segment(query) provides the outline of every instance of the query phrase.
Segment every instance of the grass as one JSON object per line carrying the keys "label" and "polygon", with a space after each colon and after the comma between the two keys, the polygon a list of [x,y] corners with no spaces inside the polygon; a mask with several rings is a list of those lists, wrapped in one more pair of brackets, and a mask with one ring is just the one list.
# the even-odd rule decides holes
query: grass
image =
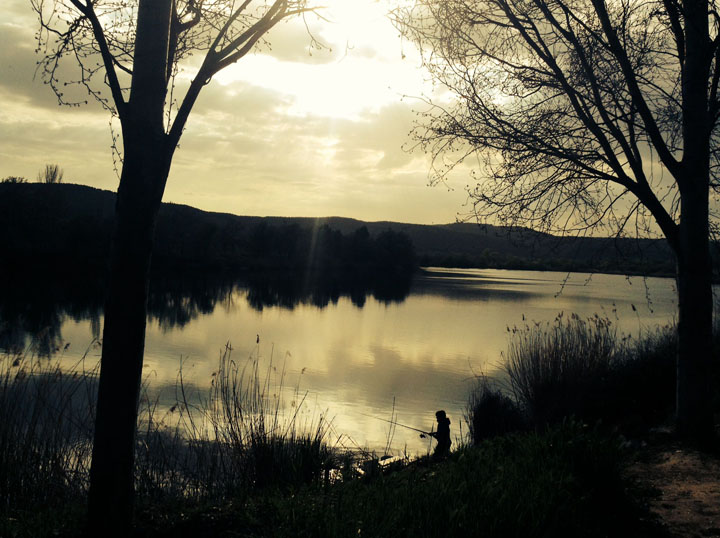
{"label": "grass", "polygon": [[[637,338],[619,335],[609,319],[596,316],[584,320],[574,314],[566,317],[560,314],[553,322],[535,323],[511,329],[508,349],[504,365],[508,380],[507,386],[496,386],[485,377],[479,377],[477,387],[470,399],[467,414],[472,437],[476,442],[509,431],[518,431],[528,427],[540,429],[573,417],[591,424],[602,423],[607,429],[633,435],[640,434],[669,420],[674,410],[675,399],[677,331],[674,326],[660,327]],[[715,330],[716,349],[720,348],[720,331]]]}
{"label": "grass", "polygon": [[85,370],[83,361],[76,364],[74,373],[69,374],[62,370],[58,363],[39,360],[31,355],[22,353],[0,357],[0,488],[0,536],[38,536],[61,530],[78,518],[78,505],[84,501],[87,485],[91,447],[90,441],[94,418],[92,402],[94,398],[93,386],[87,381],[93,378],[94,372]]}
{"label": "grass", "polygon": [[513,329],[505,365],[513,393],[533,424],[540,426],[555,422],[573,414],[584,417],[594,411],[588,407],[602,398],[602,380],[606,379],[623,351],[623,344],[616,336],[613,326],[606,318],[594,317],[584,321],[574,314],[565,319],[561,313],[552,323],[530,325],[521,330]]}
{"label": "grass", "polygon": [[427,459],[417,460],[397,472],[376,475],[372,480],[353,480],[325,486],[302,486],[285,495],[259,494],[238,503],[228,503],[213,510],[206,506],[188,513],[156,536],[190,536],[199,529],[216,536],[296,537],[400,536],[424,537],[449,536],[519,537],[557,537],[652,536],[651,531],[640,525],[637,509],[627,495],[620,473],[623,457],[618,444],[596,430],[573,420],[538,433],[524,433],[495,438],[478,446],[465,446],[439,464]]}
{"label": "grass", "polygon": [[292,402],[286,406],[282,395],[284,391],[284,372],[278,372],[271,362],[263,373],[257,355],[241,365],[231,358],[230,349],[226,347],[207,393],[190,393],[180,371],[176,388],[176,403],[159,418],[157,402],[148,401],[139,421],[138,470],[138,491],[147,496],[217,498],[267,486],[282,486],[324,480],[337,455],[329,443],[330,424],[322,414],[309,417],[305,414],[304,397],[296,386],[292,394]]}
{"label": "grass", "polygon": [[[172,512],[174,507],[246,496],[249,492],[272,488],[282,489],[329,481],[331,469],[343,456],[328,444],[330,424],[323,415],[307,415],[303,396],[296,387],[289,405],[284,402],[283,372],[271,365],[261,372],[257,355],[241,366],[232,360],[229,347],[221,357],[208,392],[192,394],[179,373],[176,403],[166,410],[145,391],[138,418],[135,477],[139,512],[157,521],[157,512]],[[96,369],[86,370],[82,361],[69,370],[61,368],[60,362],[28,353],[0,356],[0,499],[0,536],[45,536],[71,534],[81,528],[87,494],[97,382]]]}

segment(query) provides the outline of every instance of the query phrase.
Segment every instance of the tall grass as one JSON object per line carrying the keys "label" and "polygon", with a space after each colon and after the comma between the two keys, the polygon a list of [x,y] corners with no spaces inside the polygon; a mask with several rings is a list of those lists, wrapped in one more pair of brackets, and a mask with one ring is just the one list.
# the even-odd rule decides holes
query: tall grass
{"label": "tall grass", "polygon": [[[146,409],[139,424],[139,477],[143,478],[139,488],[146,492],[188,496],[217,498],[254,488],[270,486],[280,487],[325,480],[336,461],[336,451],[330,445],[329,435],[332,424],[321,414],[306,416],[310,411],[298,386],[293,389],[284,386],[285,373],[270,362],[265,370],[261,369],[257,355],[240,364],[233,360],[228,346],[222,355],[208,391],[189,390],[180,371],[176,388],[176,403],[158,419],[158,403],[146,401]],[[282,395],[289,392],[290,402]]]}
{"label": "tall grass", "polygon": [[509,419],[519,413],[535,428],[542,428],[570,417],[593,423],[598,421],[630,433],[648,429],[668,419],[674,408],[675,383],[676,331],[674,326],[661,327],[635,338],[619,335],[611,321],[598,315],[585,320],[574,314],[567,316],[560,314],[553,322],[535,323],[510,330],[510,339],[504,365],[509,381],[507,391],[493,388],[483,379],[479,380],[477,389],[470,399],[468,413],[474,441],[478,442],[500,427],[495,422]]}
{"label": "tall grass", "polygon": [[[295,485],[327,482],[339,456],[328,442],[331,425],[324,415],[311,412],[298,388],[285,390],[283,373],[271,364],[263,371],[257,354],[241,365],[232,360],[229,346],[222,355],[209,390],[190,390],[180,372],[176,386],[177,401],[169,407],[161,405],[159,396],[149,397],[150,390],[144,390],[139,413],[136,449],[135,482],[140,511],[157,509],[160,503],[187,503],[191,501],[215,501],[230,495],[241,496],[259,488],[282,488]],[[41,536],[61,532],[64,527],[77,527],[83,513],[88,484],[97,383],[96,368],[86,369],[82,361],[69,370],[61,368],[60,363],[28,354],[0,356],[0,476],[0,536]],[[286,403],[284,393],[290,394],[291,401]]]}
{"label": "tall grass", "polygon": [[605,318],[597,316],[585,320],[574,314],[566,318],[561,313],[554,322],[530,325],[521,330],[513,329],[505,365],[513,392],[534,423],[539,425],[555,422],[571,414],[586,415],[590,410],[585,408],[602,397],[603,379],[607,378],[613,366],[624,352],[624,341],[618,339],[613,325]]}
{"label": "tall grass", "polygon": [[84,361],[77,362],[72,372],[63,371],[59,363],[23,353],[0,356],[0,466],[0,522],[0,535],[16,536],[14,527],[26,528],[19,522],[26,519],[34,521],[31,534],[55,531],[67,522],[67,514],[83,499],[87,488],[94,415],[95,386],[93,382],[95,370],[85,370]]}

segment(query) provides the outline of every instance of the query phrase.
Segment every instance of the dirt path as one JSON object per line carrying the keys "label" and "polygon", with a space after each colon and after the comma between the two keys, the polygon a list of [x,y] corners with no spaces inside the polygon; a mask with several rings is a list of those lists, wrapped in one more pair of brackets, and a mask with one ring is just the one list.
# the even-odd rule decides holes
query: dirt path
{"label": "dirt path", "polygon": [[656,516],[670,535],[683,538],[720,537],[720,458],[703,453],[674,443],[648,448],[641,458],[628,468],[629,475],[636,479],[639,485],[651,491],[648,508],[652,515]]}

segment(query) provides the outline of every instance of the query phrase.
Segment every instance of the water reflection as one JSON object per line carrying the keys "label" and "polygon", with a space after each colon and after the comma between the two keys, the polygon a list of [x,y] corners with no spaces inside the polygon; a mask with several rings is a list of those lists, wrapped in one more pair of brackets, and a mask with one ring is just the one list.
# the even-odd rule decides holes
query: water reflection
{"label": "water reflection", "polygon": [[[183,364],[183,378],[194,391],[207,391],[226,342],[231,341],[235,362],[254,356],[286,373],[286,386],[308,391],[307,401],[333,416],[336,430],[369,448],[385,447],[388,425],[367,415],[389,418],[394,405],[397,420],[422,428],[431,427],[436,409],[445,409],[459,427],[474,373],[494,374],[508,342],[507,326],[551,320],[561,311],[587,317],[597,314],[608,316],[621,333],[634,333],[671,321],[676,311],[674,283],[669,279],[628,279],[615,275],[586,275],[528,271],[431,269],[410,279],[342,278],[328,274],[255,274],[242,277],[168,278],[154,281],[149,302],[144,379],[173,398],[179,366]],[[18,282],[5,283],[0,308],[0,345],[3,350],[21,349],[30,337],[39,335],[43,354],[61,350],[64,358],[75,360],[100,333],[103,285],[86,280],[81,284],[43,280],[21,288]],[[411,432],[395,431],[394,447],[419,453],[425,446]]]}
{"label": "water reflection", "polygon": [[340,297],[348,297],[355,306],[362,308],[370,296],[383,303],[402,302],[410,292],[411,275],[342,275],[335,273],[314,272],[310,274],[293,273],[257,274],[246,277],[247,303],[256,310],[261,311],[267,307],[279,307],[292,309],[302,304],[324,308],[331,304],[337,304]]}
{"label": "water reflection", "polygon": [[62,325],[67,318],[79,321],[89,321],[92,338],[99,339],[100,333],[103,289],[101,283],[92,279],[80,281],[63,279],[59,280],[51,278],[35,278],[30,281],[16,276],[3,276],[0,291],[0,350],[11,353],[18,353],[25,349],[29,342],[33,341],[33,351],[40,356],[49,356],[65,347],[62,335]]}
{"label": "water reflection", "polygon": [[[404,301],[410,291],[411,276],[355,275],[342,275],[334,273],[314,273],[310,275],[278,272],[237,276],[224,275],[160,278],[152,280],[148,303],[148,321],[157,323],[163,331],[183,328],[201,316],[210,315],[219,307],[227,312],[235,308],[238,297],[243,297],[250,307],[260,313],[266,308],[278,307],[291,310],[303,304],[323,308],[336,303],[342,297],[348,297],[355,306],[363,308],[369,296],[386,304]],[[66,347],[61,328],[68,319],[77,322],[90,321],[92,339],[100,339],[104,288],[103,280],[88,278],[81,280],[44,278],[22,279],[16,275],[2,278],[0,308],[0,351],[12,353],[22,352],[32,341],[32,351],[41,356],[50,356]]]}

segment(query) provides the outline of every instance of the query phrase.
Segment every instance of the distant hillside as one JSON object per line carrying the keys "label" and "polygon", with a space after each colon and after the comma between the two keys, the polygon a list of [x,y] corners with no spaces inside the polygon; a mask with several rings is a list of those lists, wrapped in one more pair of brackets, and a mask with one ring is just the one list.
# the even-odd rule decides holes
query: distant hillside
{"label": "distant hillside", "polygon": [[[403,238],[410,238],[419,265],[520,268],[656,274],[673,274],[675,259],[664,241],[598,238],[561,238],[526,230],[461,223],[442,225],[420,225],[391,222],[369,222],[337,217],[320,218],[250,217],[202,211],[185,205],[163,204],[158,223],[154,264],[161,268],[218,269],[236,270],[278,268],[307,262],[308,251],[323,247],[324,252],[313,252],[313,259],[332,264],[335,256],[344,256],[342,264],[361,264],[371,256],[378,264],[390,263],[389,257],[404,249],[403,257],[411,256]],[[27,183],[23,184],[0,184],[0,247],[6,266],[33,264],[36,270],[62,271],[63,265],[82,266],[94,271],[104,266],[111,238],[115,193],[80,185]]]}

